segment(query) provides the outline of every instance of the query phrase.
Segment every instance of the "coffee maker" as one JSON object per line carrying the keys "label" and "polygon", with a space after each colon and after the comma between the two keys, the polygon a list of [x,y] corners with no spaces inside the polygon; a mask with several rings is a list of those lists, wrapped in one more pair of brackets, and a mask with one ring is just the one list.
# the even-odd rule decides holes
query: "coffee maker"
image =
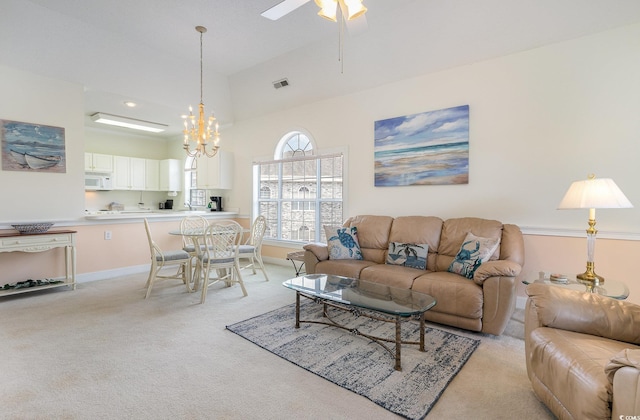
{"label": "coffee maker", "polygon": [[211,202],[209,205],[211,211],[223,211],[222,204],[222,197],[220,196],[211,196],[210,198]]}

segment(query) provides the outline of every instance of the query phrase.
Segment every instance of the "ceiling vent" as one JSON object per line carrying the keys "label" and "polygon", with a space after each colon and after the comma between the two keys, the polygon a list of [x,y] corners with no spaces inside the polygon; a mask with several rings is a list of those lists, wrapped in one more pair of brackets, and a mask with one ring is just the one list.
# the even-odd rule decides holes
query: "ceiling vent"
{"label": "ceiling vent", "polygon": [[285,87],[289,85],[288,79],[285,78],[278,81],[273,82],[273,85],[275,89],[279,89]]}

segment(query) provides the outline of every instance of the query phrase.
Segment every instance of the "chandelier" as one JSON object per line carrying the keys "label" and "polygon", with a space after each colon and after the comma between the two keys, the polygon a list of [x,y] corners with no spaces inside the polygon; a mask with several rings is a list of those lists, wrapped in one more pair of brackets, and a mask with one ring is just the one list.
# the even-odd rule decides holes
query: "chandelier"
{"label": "chandelier", "polygon": [[[205,126],[205,114],[203,100],[203,84],[202,35],[207,31],[206,27],[200,26],[195,26],[196,31],[200,33],[200,100],[197,119],[193,112],[193,108],[189,106],[189,114],[184,121],[184,142],[183,146],[188,156],[197,158],[203,156],[212,157],[217,154],[219,147],[219,126],[213,113],[209,116]],[[195,149],[191,149],[190,142],[195,142]],[[212,146],[207,150],[209,143]]]}

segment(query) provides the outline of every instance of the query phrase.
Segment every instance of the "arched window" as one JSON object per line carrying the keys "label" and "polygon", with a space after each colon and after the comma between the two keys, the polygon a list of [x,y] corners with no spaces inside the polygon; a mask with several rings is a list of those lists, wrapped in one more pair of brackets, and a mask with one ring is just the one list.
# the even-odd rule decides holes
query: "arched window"
{"label": "arched window", "polygon": [[197,158],[187,156],[185,161],[184,186],[184,196],[186,201],[193,207],[198,206],[203,207],[207,205],[206,189],[197,189]]}
{"label": "arched window", "polygon": [[275,148],[273,161],[262,161],[254,164],[254,214],[262,215],[266,217],[269,228],[265,238],[286,241],[325,241],[323,225],[341,225],[343,221],[343,151],[331,153],[319,153],[312,137],[307,133],[300,131],[292,131],[282,137]]}

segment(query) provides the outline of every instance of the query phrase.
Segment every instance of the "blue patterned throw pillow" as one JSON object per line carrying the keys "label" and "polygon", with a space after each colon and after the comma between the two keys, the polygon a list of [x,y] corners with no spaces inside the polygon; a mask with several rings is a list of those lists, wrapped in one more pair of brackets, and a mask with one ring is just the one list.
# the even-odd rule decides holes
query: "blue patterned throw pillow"
{"label": "blue patterned throw pillow", "polygon": [[390,241],[386,260],[386,264],[393,265],[401,265],[424,270],[426,269],[428,249],[428,244],[416,244],[395,242],[391,242]]}
{"label": "blue patterned throw pillow", "polygon": [[447,271],[459,274],[467,278],[472,279],[477,268],[484,262],[488,261],[500,244],[500,238],[495,239],[489,238],[478,237],[469,232],[466,237],[458,253],[450,265]]}
{"label": "blue patterned throw pillow", "polygon": [[329,252],[329,259],[348,259],[361,260],[363,259],[357,235],[357,228],[355,227],[346,228],[342,227],[337,228],[325,227],[325,231],[327,239]]}

